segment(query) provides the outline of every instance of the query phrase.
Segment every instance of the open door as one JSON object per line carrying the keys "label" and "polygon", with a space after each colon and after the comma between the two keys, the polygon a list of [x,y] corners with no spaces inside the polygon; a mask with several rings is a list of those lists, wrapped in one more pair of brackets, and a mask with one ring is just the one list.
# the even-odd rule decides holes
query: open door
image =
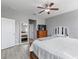
{"label": "open door", "polygon": [[34,40],[35,38],[36,40],[36,20],[29,20],[29,38]]}

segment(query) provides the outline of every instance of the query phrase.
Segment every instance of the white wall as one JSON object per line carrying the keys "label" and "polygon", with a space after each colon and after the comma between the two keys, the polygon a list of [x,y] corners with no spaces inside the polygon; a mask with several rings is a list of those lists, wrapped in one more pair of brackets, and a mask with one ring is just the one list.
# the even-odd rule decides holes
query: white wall
{"label": "white wall", "polygon": [[69,32],[70,32],[69,36],[73,38],[78,38],[78,14],[77,16],[78,12],[77,10],[74,11],[66,13],[56,16],[46,19],[46,21],[48,32],[49,35],[53,35],[53,28],[56,26],[65,26],[69,27]]}
{"label": "white wall", "polygon": [[40,24],[45,24],[45,20],[43,19],[38,19],[37,21],[37,25]]}
{"label": "white wall", "polygon": [[20,30],[19,27],[20,29],[20,23],[17,21],[15,21],[15,33],[16,31],[15,36],[15,40],[16,44],[19,44],[20,42],[20,32],[19,34]]}

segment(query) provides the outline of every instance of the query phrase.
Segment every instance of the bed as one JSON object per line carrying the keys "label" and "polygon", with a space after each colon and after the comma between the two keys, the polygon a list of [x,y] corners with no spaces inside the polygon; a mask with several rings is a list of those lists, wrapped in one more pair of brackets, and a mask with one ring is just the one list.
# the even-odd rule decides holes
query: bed
{"label": "bed", "polygon": [[78,40],[77,39],[73,39],[68,37],[49,37],[45,38],[42,38],[45,40],[41,41],[38,39],[33,42],[30,48],[30,51],[33,51],[38,58],[41,59],[78,59]]}

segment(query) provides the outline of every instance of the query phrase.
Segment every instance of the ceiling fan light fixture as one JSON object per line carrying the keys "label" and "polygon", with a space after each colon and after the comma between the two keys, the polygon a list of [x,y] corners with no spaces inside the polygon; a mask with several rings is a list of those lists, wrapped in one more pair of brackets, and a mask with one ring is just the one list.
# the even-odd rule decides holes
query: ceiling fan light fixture
{"label": "ceiling fan light fixture", "polygon": [[44,11],[48,12],[51,10],[47,9]]}
{"label": "ceiling fan light fixture", "polygon": [[42,9],[42,11],[38,12],[39,14],[45,11],[46,12],[48,13],[46,14],[50,14],[50,11],[53,10],[59,10],[59,8],[57,8],[51,7],[55,4],[51,2],[52,3],[47,4],[49,3],[45,3],[44,6],[40,6],[36,7]]}

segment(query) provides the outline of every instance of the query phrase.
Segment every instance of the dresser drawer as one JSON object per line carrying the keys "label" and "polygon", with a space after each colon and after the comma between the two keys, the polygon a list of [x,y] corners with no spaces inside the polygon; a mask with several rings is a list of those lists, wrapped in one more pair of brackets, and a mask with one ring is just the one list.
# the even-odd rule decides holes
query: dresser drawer
{"label": "dresser drawer", "polygon": [[37,38],[47,37],[47,30],[43,31],[37,31]]}

